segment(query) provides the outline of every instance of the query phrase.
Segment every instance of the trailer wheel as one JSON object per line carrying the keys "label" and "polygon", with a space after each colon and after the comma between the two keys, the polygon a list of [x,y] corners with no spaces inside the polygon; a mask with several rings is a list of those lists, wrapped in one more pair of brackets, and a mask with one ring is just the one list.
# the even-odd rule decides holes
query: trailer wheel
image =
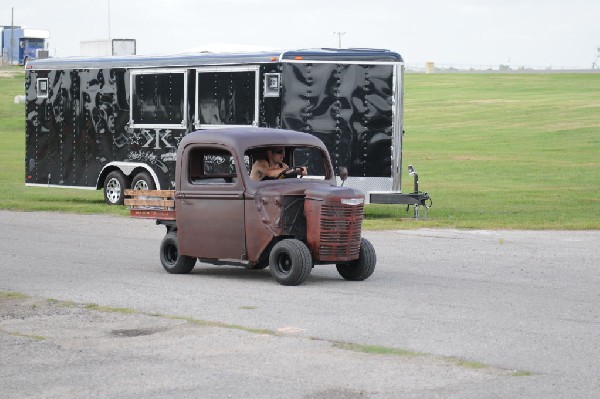
{"label": "trailer wheel", "polygon": [[125,189],[127,186],[127,180],[125,176],[119,171],[114,171],[109,173],[105,179],[104,184],[104,198],[106,203],[110,205],[123,205],[125,196],[124,193]]}
{"label": "trailer wheel", "polygon": [[168,273],[175,274],[187,274],[193,269],[196,261],[196,258],[191,257],[179,254],[177,232],[170,232],[166,234],[161,243],[160,250],[160,258],[162,266]]}
{"label": "trailer wheel", "polygon": [[148,172],[142,171],[135,175],[132,181],[131,188],[134,190],[155,190],[156,187],[153,179]]}
{"label": "trailer wheel", "polygon": [[269,258],[269,265],[271,274],[274,279],[282,285],[293,286],[302,284],[308,277],[312,269],[312,258],[309,250],[303,242],[295,239],[284,239],[276,244],[271,251]]}
{"label": "trailer wheel", "polygon": [[352,281],[361,281],[366,279],[372,275],[374,271],[376,263],[376,254],[373,246],[367,239],[361,238],[359,253],[359,258],[355,261],[337,264],[336,266],[338,272],[344,279]]}

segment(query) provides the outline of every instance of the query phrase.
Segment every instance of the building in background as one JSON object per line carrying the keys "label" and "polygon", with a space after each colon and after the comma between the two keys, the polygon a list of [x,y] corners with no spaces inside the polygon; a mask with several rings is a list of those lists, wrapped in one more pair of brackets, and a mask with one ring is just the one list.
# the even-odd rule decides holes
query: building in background
{"label": "building in background", "polygon": [[20,26],[0,26],[1,36],[2,64],[15,65],[24,65],[27,61],[44,58],[48,58],[48,40],[51,33],[47,30],[23,28]]}
{"label": "building in background", "polygon": [[136,55],[136,39],[104,39],[102,40],[84,41],[80,42],[80,55],[89,57],[100,56],[113,56],[132,55]]}

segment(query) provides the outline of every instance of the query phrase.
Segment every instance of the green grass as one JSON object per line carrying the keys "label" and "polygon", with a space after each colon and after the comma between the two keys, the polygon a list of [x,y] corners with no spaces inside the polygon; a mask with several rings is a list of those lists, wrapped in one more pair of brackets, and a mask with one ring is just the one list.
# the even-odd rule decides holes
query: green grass
{"label": "green grass", "polygon": [[84,307],[85,309],[92,310],[100,312],[109,313],[116,313],[133,314],[140,313],[135,310],[130,308],[119,308],[104,306],[92,303],[90,304],[86,304]]}
{"label": "green grass", "polygon": [[26,299],[30,298],[28,295],[17,292],[14,292],[10,291],[6,292],[0,291],[0,299],[7,299],[11,300],[20,299]]}
{"label": "green grass", "polygon": [[388,347],[372,345],[366,345],[353,343],[341,342],[334,342],[333,345],[336,348],[356,352],[378,355],[382,355],[401,356],[410,357],[425,356],[425,354],[408,350],[397,348]]}
{"label": "green grass", "polygon": [[[425,227],[533,229],[600,229],[600,74],[540,74],[407,74],[405,81],[405,126],[403,170],[403,192],[412,192],[412,178],[405,172],[407,164],[413,164],[419,173],[421,190],[429,192],[433,200],[433,207],[427,212],[427,220],[412,221],[412,209],[407,213],[404,206],[370,205],[366,207],[365,227],[369,229],[399,229]],[[24,104],[13,104],[14,95],[23,93],[23,71],[19,68],[13,78],[0,76],[0,209],[31,211],[53,211],[128,215],[127,208],[105,206],[101,191],[24,187]]]}
{"label": "green grass", "polygon": [[19,332],[5,330],[0,328],[0,332],[2,332],[12,336],[26,338],[36,341],[41,341],[46,340],[46,337],[37,335],[32,335]]}
{"label": "green grass", "polygon": [[[413,215],[391,206],[373,205],[367,208],[367,226],[372,228],[427,227],[550,229],[598,229],[600,225],[600,74],[470,74],[406,75],[405,106],[404,168],[413,163],[419,174],[420,191],[428,191],[434,200],[426,221],[399,220]],[[403,171],[403,192],[412,192],[413,180]]]}
{"label": "green grass", "polygon": [[524,370],[515,370],[511,375],[511,376],[516,377],[528,377],[534,375],[534,373],[530,371]]}

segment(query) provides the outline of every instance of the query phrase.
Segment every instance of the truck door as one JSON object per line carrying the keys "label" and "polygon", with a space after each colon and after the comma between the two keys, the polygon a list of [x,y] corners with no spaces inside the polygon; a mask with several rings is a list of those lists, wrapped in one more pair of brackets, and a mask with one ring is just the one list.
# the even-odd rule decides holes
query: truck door
{"label": "truck door", "polygon": [[197,69],[196,84],[196,105],[194,125],[196,129],[205,129],[238,126],[258,126],[259,108],[259,67],[254,65],[238,66],[202,67]]}
{"label": "truck door", "polygon": [[245,244],[243,182],[239,176],[240,170],[232,153],[224,147],[200,145],[192,145],[185,149],[179,180],[179,189],[176,200],[176,206],[179,246],[182,254],[200,258],[229,259],[245,259]]}

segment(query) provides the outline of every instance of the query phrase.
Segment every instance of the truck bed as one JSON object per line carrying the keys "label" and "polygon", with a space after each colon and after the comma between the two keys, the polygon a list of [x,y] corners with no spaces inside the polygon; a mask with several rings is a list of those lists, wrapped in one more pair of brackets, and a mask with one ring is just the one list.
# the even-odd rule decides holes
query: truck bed
{"label": "truck bed", "polygon": [[130,216],[134,218],[164,220],[175,220],[176,218],[174,195],[175,190],[136,190],[126,189],[125,195],[131,198],[126,198],[124,204],[130,208]]}

